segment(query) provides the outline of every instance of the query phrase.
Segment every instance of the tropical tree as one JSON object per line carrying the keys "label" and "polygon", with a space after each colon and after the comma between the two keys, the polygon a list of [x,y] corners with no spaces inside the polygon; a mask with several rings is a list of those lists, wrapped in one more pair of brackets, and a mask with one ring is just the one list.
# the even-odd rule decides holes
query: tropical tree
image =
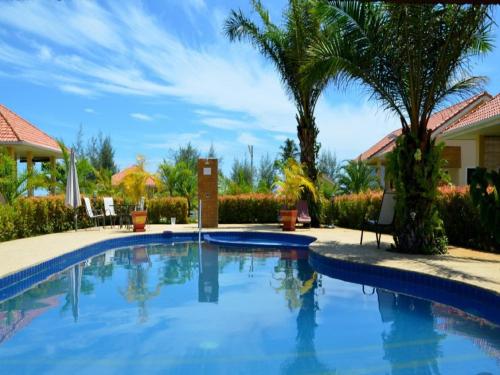
{"label": "tropical tree", "polygon": [[[94,136],[89,139],[87,149],[86,157],[90,162],[93,168],[97,170],[110,170],[112,175],[117,172],[117,168],[114,162],[114,154],[115,152],[111,142],[111,138],[109,136],[105,136],[100,132],[97,137]],[[80,135],[82,134],[78,133],[77,138],[77,143],[78,145]],[[84,155],[78,155],[80,160]],[[77,146],[78,150],[82,146]]]}
{"label": "tropical tree", "polygon": [[370,167],[366,162],[359,160],[350,160],[342,167],[342,171],[338,180],[341,190],[345,193],[360,193],[380,187],[379,181],[375,173],[374,168]]}
{"label": "tropical tree", "polygon": [[236,194],[249,193],[253,191],[253,187],[252,178],[253,173],[251,165],[246,158],[242,161],[235,159],[232,165],[229,184],[228,189],[228,194]]}
{"label": "tropical tree", "polygon": [[130,173],[124,177],[121,184],[124,191],[125,197],[131,200],[134,204],[138,204],[141,198],[145,196],[147,192],[147,180],[151,178],[156,178],[155,176],[146,171],[145,167],[146,159],[141,155],[137,156],[136,168]]}
{"label": "tropical tree", "polygon": [[283,198],[285,206],[289,209],[294,209],[303,192],[308,191],[315,201],[318,199],[318,193],[315,185],[307,175],[305,168],[293,159],[289,159],[282,171],[282,178],[276,181],[274,185],[277,189],[277,195],[282,198]]}
{"label": "tropical tree", "polygon": [[177,164],[182,162],[191,170],[196,174],[197,172],[198,159],[200,158],[200,153],[198,149],[196,149],[190,142],[185,146],[181,146],[175,151],[173,155],[174,163]]}
{"label": "tropical tree", "polygon": [[281,161],[281,166],[284,166],[290,158],[297,160],[299,159],[300,155],[299,150],[294,140],[289,138],[288,137],[280,147],[279,160],[280,163]]}
{"label": "tropical tree", "polygon": [[0,148],[0,203],[2,203],[1,199],[5,200],[5,202],[11,204],[18,198],[25,194],[29,189],[33,189],[39,187],[44,187],[44,181],[43,176],[33,170],[34,171],[28,172],[18,173],[15,160],[11,158],[5,149]]}
{"label": "tropical tree", "polygon": [[267,193],[271,192],[273,184],[276,178],[276,167],[275,163],[269,156],[269,154],[267,154],[261,158],[258,173],[258,177],[257,190],[263,193]]}
{"label": "tropical tree", "polygon": [[[260,19],[260,25],[247,18],[241,11],[232,10],[225,24],[225,32],[231,41],[244,39],[249,41],[267,58],[272,61],[278,71],[284,86],[296,106],[297,112],[296,116],[298,137],[301,151],[300,160],[307,167],[307,174],[314,184],[317,180],[317,173],[316,160],[319,148],[317,141],[318,129],[315,122],[314,110],[321,93],[325,86],[329,77],[321,75],[319,79],[306,79],[303,68],[309,49],[320,34],[321,26],[320,18],[314,7],[314,2],[309,0],[289,0],[288,6],[283,14],[283,26],[279,26],[271,22],[269,13],[258,0],[253,0],[252,5]],[[319,208],[310,194],[306,192],[306,198],[308,199],[313,226],[319,226]]]}
{"label": "tropical tree", "polygon": [[337,160],[336,155],[329,150],[325,151],[322,151],[319,157],[318,166],[318,172],[325,176],[333,182],[337,181],[340,175],[341,169],[342,169]]}
{"label": "tropical tree", "polygon": [[159,178],[164,188],[170,196],[181,196],[186,198],[188,203],[188,210],[191,210],[197,194],[197,176],[185,161],[181,161],[174,165],[169,164],[165,159],[159,166],[158,171]]}
{"label": "tropical tree", "polygon": [[423,5],[417,4],[405,5],[384,3],[331,1],[319,3],[318,10],[326,23],[325,32],[310,50],[310,63],[307,70],[312,80],[335,76],[339,83],[357,82],[366,87],[373,97],[401,119],[402,134],[390,158],[393,182],[397,192],[395,231],[394,239],[396,250],[415,253],[438,253],[446,251],[446,239],[435,203],[439,181],[440,155],[441,148],[436,146],[432,131],[428,126],[429,118],[435,109],[452,96],[476,93],[484,81],[482,77],[472,76],[469,69],[470,59],[491,49],[490,32],[492,22],[488,7],[483,5],[431,4]]}
{"label": "tropical tree", "polygon": [[174,176],[173,189],[175,194],[186,198],[188,203],[188,211],[191,211],[194,202],[196,198],[197,192],[197,176],[188,165],[184,162],[180,162],[175,165],[174,172]]}

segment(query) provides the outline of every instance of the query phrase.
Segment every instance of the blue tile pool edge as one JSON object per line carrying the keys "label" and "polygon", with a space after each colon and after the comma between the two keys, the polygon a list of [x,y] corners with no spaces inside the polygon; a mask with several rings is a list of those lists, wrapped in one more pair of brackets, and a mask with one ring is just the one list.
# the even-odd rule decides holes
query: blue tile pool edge
{"label": "blue tile pool edge", "polygon": [[316,271],[327,276],[345,281],[388,290],[452,306],[500,325],[500,293],[463,282],[458,281],[414,271],[399,269],[383,266],[343,260],[326,256],[317,252],[312,249],[309,255],[309,262]]}

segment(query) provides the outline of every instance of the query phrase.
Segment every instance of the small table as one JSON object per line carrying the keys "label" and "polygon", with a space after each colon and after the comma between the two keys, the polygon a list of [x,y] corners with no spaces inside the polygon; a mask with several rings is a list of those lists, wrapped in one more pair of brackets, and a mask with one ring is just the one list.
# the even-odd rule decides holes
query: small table
{"label": "small table", "polygon": [[118,205],[113,206],[116,208],[115,212],[117,215],[119,219],[120,229],[123,225],[126,220],[126,226],[127,230],[131,224],[131,212],[135,207],[135,205],[129,204],[122,204]]}

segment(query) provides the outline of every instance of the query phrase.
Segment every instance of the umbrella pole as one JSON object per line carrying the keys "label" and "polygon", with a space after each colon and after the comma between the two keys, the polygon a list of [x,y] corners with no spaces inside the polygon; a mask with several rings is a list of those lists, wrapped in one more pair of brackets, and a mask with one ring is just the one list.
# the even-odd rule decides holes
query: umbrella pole
{"label": "umbrella pole", "polygon": [[75,208],[74,210],[74,221],[75,233],[77,230],[77,212]]}

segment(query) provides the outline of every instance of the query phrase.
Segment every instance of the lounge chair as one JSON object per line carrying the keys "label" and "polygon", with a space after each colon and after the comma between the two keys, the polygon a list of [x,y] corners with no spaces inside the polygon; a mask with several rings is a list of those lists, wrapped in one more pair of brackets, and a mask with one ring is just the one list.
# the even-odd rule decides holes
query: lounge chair
{"label": "lounge chair", "polygon": [[98,220],[102,219],[103,225],[105,227],[104,214],[99,211],[95,211],[98,213],[94,213],[92,209],[90,200],[87,196],[83,198],[85,204],[86,212],[89,218],[94,221],[96,227],[98,226],[97,224]]}
{"label": "lounge chair", "polygon": [[297,223],[301,223],[305,226],[310,226],[311,222],[311,218],[309,214],[308,209],[307,201],[303,200],[302,200],[297,203]]}
{"label": "lounge chair", "polygon": [[392,229],[394,221],[395,205],[395,192],[386,190],[383,195],[378,220],[373,220],[365,219],[361,226],[361,233],[360,246],[363,242],[363,234],[365,230],[370,230],[375,232],[377,244],[377,248],[380,248],[380,245],[382,232],[387,230]]}
{"label": "lounge chair", "polygon": [[104,208],[104,213],[105,217],[109,217],[110,219],[110,224],[112,228],[115,220],[116,220],[117,214],[115,213],[114,202],[112,197],[105,197],[103,198]]}

